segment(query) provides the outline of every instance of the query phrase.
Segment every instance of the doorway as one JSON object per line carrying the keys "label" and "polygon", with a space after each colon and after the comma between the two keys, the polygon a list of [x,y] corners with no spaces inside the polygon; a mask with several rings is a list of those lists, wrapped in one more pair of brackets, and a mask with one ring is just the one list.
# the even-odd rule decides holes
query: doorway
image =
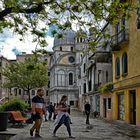
{"label": "doorway", "polygon": [[125,109],[124,106],[124,93],[122,92],[118,94],[118,119],[120,120],[124,120]]}
{"label": "doorway", "polygon": [[107,99],[105,97],[103,100],[103,117],[107,118],[105,117],[107,117],[106,113],[107,115]]}
{"label": "doorway", "polygon": [[136,124],[136,91],[135,90],[131,90],[129,91],[130,97],[130,123],[132,124]]}

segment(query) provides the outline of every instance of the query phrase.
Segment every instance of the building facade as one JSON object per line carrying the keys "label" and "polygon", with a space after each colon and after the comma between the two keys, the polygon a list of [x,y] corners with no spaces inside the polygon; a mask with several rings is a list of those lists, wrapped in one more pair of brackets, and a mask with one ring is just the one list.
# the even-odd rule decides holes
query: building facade
{"label": "building facade", "polygon": [[[113,51],[113,81],[114,85],[113,94],[113,119],[115,120],[119,120],[124,121],[131,124],[135,124],[140,126],[140,109],[139,111],[140,105],[140,76],[139,65],[140,59],[139,55],[140,49],[139,45],[140,43],[140,31],[137,27],[137,24],[136,24],[138,16],[135,12],[131,13],[131,17],[127,20],[123,17],[114,29],[114,33],[115,33],[114,37],[112,39],[113,45],[112,43]],[[132,0],[133,4],[137,4],[137,2]],[[121,28],[122,26],[122,25],[126,28]]]}
{"label": "building facade", "polygon": [[76,34],[73,30],[69,29],[68,29],[62,32],[63,36],[64,37],[59,39],[57,38],[54,39],[53,54],[51,57],[49,66],[50,72],[50,86],[49,93],[50,101],[54,103],[58,103],[63,95],[67,95],[68,97],[68,104],[74,107],[77,107],[78,105],[78,101],[79,95],[77,83],[76,79],[77,75],[77,62],[76,53],[75,36]]}
{"label": "building facade", "polygon": [[[9,98],[9,93],[8,95],[9,90],[8,89],[3,87],[3,84],[5,81],[6,80],[4,76],[2,76],[1,72],[0,75],[0,103],[2,103]],[[9,62],[7,59],[2,56],[0,56],[0,68],[2,68],[6,66]]]}

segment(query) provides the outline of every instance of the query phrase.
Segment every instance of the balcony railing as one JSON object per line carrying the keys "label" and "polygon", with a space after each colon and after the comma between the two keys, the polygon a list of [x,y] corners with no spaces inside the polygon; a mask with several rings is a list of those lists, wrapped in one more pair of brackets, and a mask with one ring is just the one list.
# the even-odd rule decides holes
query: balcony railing
{"label": "balcony railing", "polygon": [[127,42],[128,42],[129,36],[128,37],[128,32],[126,30],[122,30],[116,34],[111,38],[111,42],[112,50],[115,51],[119,51],[121,49],[120,46],[122,43]]}

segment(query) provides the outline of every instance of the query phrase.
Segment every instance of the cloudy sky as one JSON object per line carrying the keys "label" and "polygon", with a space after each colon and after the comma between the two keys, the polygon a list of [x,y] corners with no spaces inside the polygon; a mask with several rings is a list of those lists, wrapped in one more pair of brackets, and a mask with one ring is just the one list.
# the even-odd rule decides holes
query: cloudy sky
{"label": "cloudy sky", "polygon": [[[35,49],[36,44],[34,43],[33,45],[32,41],[32,37],[30,36],[28,36],[22,41],[19,40],[19,36],[14,34],[8,30],[7,29],[1,34],[0,35],[0,54],[4,56],[5,58],[10,59],[16,59],[16,54],[21,54],[22,52],[31,53],[31,51]],[[50,36],[48,35],[46,38],[48,44],[47,49],[47,50],[52,51],[53,41],[54,39]]]}

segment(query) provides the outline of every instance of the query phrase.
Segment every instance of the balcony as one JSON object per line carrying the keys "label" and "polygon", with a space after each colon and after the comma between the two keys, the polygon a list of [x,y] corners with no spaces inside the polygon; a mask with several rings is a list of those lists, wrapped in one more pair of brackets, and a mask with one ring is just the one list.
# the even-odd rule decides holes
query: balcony
{"label": "balcony", "polygon": [[128,43],[129,38],[128,33],[126,30],[122,30],[116,34],[113,36],[112,35],[111,42],[112,51],[119,51],[121,49],[121,45],[127,43]]}

